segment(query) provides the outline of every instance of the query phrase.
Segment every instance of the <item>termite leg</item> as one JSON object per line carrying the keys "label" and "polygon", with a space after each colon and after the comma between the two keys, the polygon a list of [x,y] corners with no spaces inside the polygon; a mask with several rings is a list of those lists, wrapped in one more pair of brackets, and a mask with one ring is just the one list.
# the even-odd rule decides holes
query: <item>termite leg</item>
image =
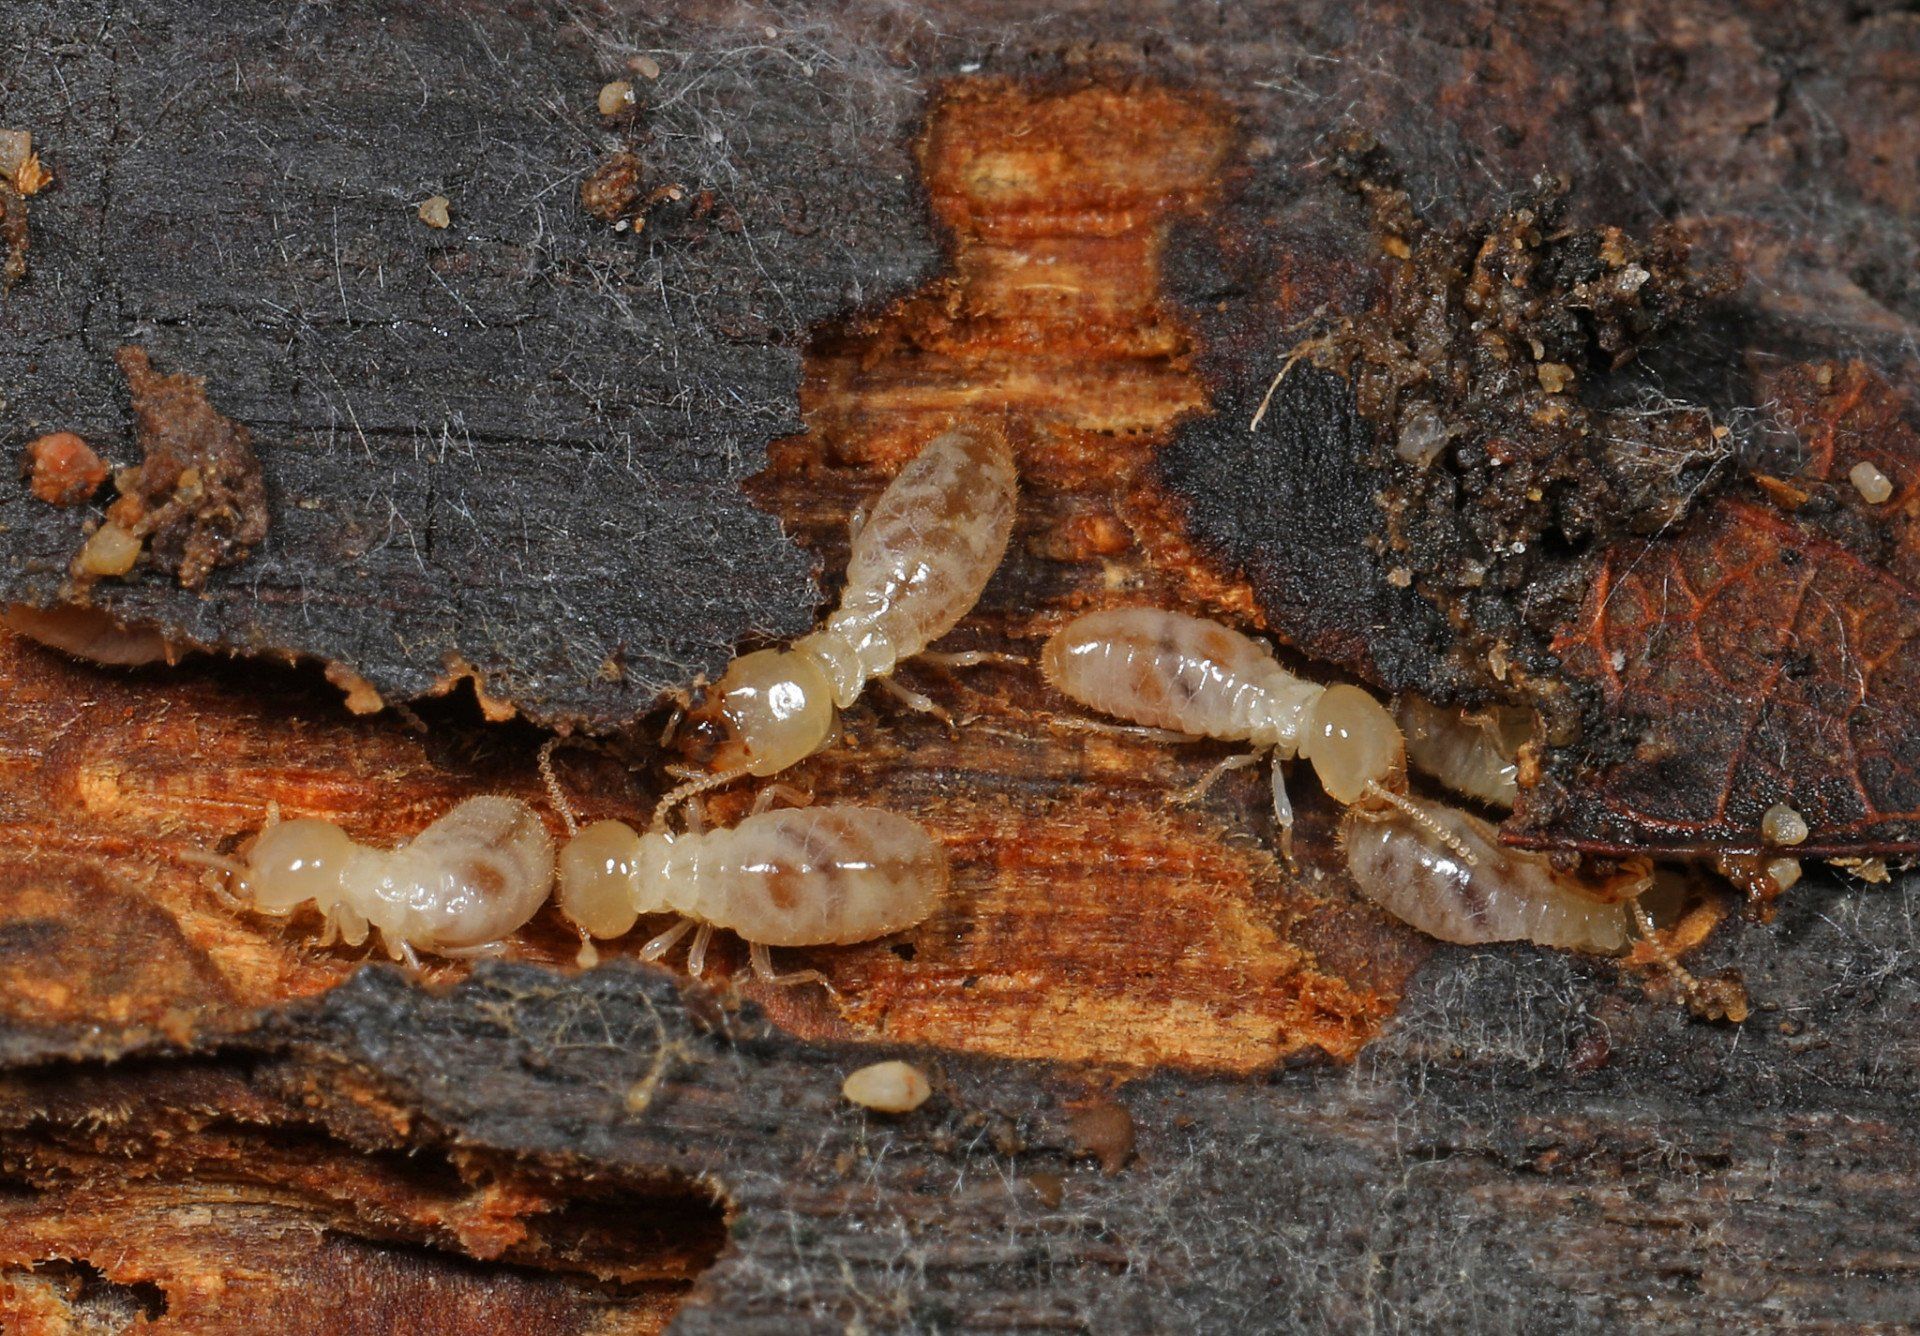
{"label": "termite leg", "polygon": [[1086,732],[1163,744],[1185,744],[1202,740],[1195,735],[1140,725],[1121,724],[1072,716],[1055,716],[1049,720],[1049,727],[1067,731]]}
{"label": "termite leg", "polygon": [[945,652],[926,650],[914,656],[914,661],[946,668],[962,668],[988,664],[1000,664],[1012,666],[1032,667],[1031,660],[1013,653],[984,651]]}
{"label": "termite leg", "polygon": [[1277,757],[1272,759],[1271,785],[1273,796],[1273,809],[1283,855],[1290,865],[1293,861],[1293,835],[1294,813],[1287,789],[1285,770]]}
{"label": "termite leg", "polygon": [[818,982],[831,993],[835,992],[826,975],[819,971],[811,969],[782,974],[775,971],[769,948],[765,943],[754,942],[749,944],[749,952],[752,969],[759,980],[770,985],[785,987]]}
{"label": "termite leg", "polygon": [[446,957],[464,959],[497,958],[506,955],[508,945],[503,939],[468,947],[446,947],[438,949],[438,954]]}
{"label": "termite leg", "polygon": [[538,768],[551,804],[560,817],[570,839],[578,833],[578,825],[571,805],[566,798],[553,767],[552,756],[563,740],[559,735],[554,735],[543,744],[538,754]]}
{"label": "termite leg", "polygon": [[951,736],[958,736],[958,728],[951,714],[925,695],[904,686],[889,676],[876,679],[878,685],[903,704],[916,711],[932,715],[943,723]]}
{"label": "termite leg", "polygon": [[808,807],[814,799],[811,794],[794,786],[778,781],[762,789],[756,798],[751,814],[758,815],[770,809],[776,801],[784,800],[790,807]]}
{"label": "termite leg", "polygon": [[419,976],[422,972],[422,965],[418,955],[410,944],[403,940],[389,940],[387,944],[390,952],[396,959],[402,962],[404,967],[411,976]]}
{"label": "termite leg", "polygon": [[318,941],[317,945],[321,948],[331,947],[340,937],[339,925],[330,911],[326,917],[323,931]]}
{"label": "termite leg", "polygon": [[646,961],[656,961],[666,954],[697,925],[694,919],[682,918],[671,927],[652,938],[644,945],[639,953],[639,959]]}
{"label": "termite leg", "polygon": [[697,978],[703,974],[706,954],[712,938],[714,930],[711,924],[701,923],[696,932],[688,953],[687,962],[688,971],[691,976]]}
{"label": "termite leg", "polygon": [[599,964],[600,955],[589,934],[583,931],[580,934],[580,947],[576,954],[576,964],[583,969],[593,969]]}
{"label": "termite leg", "polygon": [[1182,804],[1194,802],[1205,796],[1224,774],[1256,764],[1260,758],[1259,753],[1242,753],[1227,758],[1213,767],[1197,782],[1178,792],[1172,801]]}

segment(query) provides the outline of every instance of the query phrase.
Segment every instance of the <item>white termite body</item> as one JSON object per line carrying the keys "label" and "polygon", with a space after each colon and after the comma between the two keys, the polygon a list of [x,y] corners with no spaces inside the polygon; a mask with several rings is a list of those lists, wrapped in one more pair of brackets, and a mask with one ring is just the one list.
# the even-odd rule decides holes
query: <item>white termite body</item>
{"label": "white termite body", "polygon": [[836,711],[854,703],[870,679],[886,679],[900,661],[921,653],[970,611],[1005,553],[1015,513],[1018,478],[1009,444],[999,431],[975,425],[938,436],[901,470],[875,501],[853,540],[841,604],[819,629],[785,649],[759,651],[739,657],[689,712],[679,732],[679,752],[709,775],[672,795],[669,801],[745,774],[767,776],[785,769],[824,745],[832,730]]}
{"label": "white termite body", "polygon": [[[676,913],[683,921],[649,943],[642,957],[661,956],[695,924],[702,928],[689,959],[690,971],[698,975],[711,929],[727,928],[753,944],[755,969],[770,974],[766,947],[857,943],[901,931],[927,918],[948,888],[949,872],[944,850],[920,823],[880,809],[825,805],[758,813],[729,828],[698,833],[638,832],[622,821],[604,820],[587,825],[565,846],[560,859],[558,900],[563,913],[584,932],[599,939],[625,935],[641,915]],[[783,976],[795,982],[813,975]]]}
{"label": "white termite body", "polygon": [[[1225,740],[1243,740],[1278,759],[1307,758],[1329,795],[1345,805],[1368,799],[1392,803],[1403,784],[1405,757],[1400,731],[1385,708],[1359,687],[1306,682],[1283,668],[1266,647],[1229,627],[1186,614],[1146,606],[1099,611],[1078,618],[1053,636],[1042,651],[1042,673],[1056,689],[1091,708],[1147,726]],[[1278,764],[1272,780],[1276,818],[1288,843],[1293,814]]]}
{"label": "white termite body", "polygon": [[546,828],[531,807],[515,798],[484,796],[464,800],[399,848],[386,850],[359,844],[332,822],[316,818],[269,822],[238,861],[206,856],[196,858],[230,872],[234,891],[263,913],[282,915],[310,902],[327,918],[327,942],[336,937],[357,947],[376,929],[390,955],[416,965],[415,950],[455,956],[484,953],[528,921],[547,899],[553,885],[554,849]]}
{"label": "white termite body", "polygon": [[1518,749],[1532,729],[1525,711],[1500,707],[1484,712],[1467,714],[1433,704],[1410,693],[1397,700],[1393,713],[1403,732],[1410,764],[1451,790],[1503,809],[1511,809],[1518,795]]}
{"label": "white termite body", "polygon": [[[1445,804],[1409,799],[1426,817],[1422,822],[1397,809],[1349,813],[1343,831],[1350,874],[1364,895],[1401,920],[1442,941],[1471,944],[1510,941],[1604,953],[1621,952],[1629,942],[1630,909],[1627,902],[1651,885],[1651,865],[1632,868],[1610,885],[1595,885],[1555,869],[1548,855],[1501,846],[1491,824]],[[1470,867],[1461,859],[1458,845],[1471,850],[1476,860]],[[1447,843],[1435,837],[1436,828],[1448,832]]]}

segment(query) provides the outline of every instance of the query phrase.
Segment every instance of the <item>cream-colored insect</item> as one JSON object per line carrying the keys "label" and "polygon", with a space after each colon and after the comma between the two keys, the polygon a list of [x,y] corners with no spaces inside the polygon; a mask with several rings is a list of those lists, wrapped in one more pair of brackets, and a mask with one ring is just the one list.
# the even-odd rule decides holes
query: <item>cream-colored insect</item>
{"label": "cream-colored insect", "polygon": [[[1652,864],[1637,859],[1608,881],[1589,880],[1557,869],[1548,855],[1501,846],[1491,824],[1447,805],[1408,798],[1407,803],[1424,813],[1419,821],[1398,810],[1351,815],[1343,828],[1349,870],[1362,893],[1404,922],[1440,940],[1458,943],[1529,941],[1539,945],[1606,953],[1622,951],[1629,942],[1630,903],[1653,884]],[[1473,864],[1463,862],[1459,849],[1472,851]],[[1448,832],[1445,842],[1435,836],[1438,830]]]}
{"label": "cream-colored insect", "polygon": [[[1082,615],[1054,635],[1043,649],[1041,664],[1046,680],[1065,695],[1104,713],[1180,734],[1250,742],[1256,751],[1223,763],[1223,769],[1250,764],[1269,751],[1278,760],[1300,756],[1310,761],[1325,791],[1338,802],[1408,807],[1403,796],[1406,755],[1400,729],[1383,706],[1358,686],[1308,683],[1286,670],[1263,645],[1236,631],[1196,616],[1149,607],[1128,607]],[[1284,848],[1290,853],[1293,815],[1281,768],[1275,763],[1272,780],[1274,810]]]}
{"label": "cream-colored insect", "polygon": [[318,818],[270,821],[238,860],[207,854],[190,854],[188,859],[229,872],[233,891],[262,913],[284,915],[311,901],[327,919],[322,946],[337,938],[358,947],[376,928],[389,955],[417,967],[416,950],[451,956],[491,954],[505,937],[527,922],[547,899],[553,884],[554,849],[545,827],[531,807],[516,799],[488,795],[464,800],[400,847],[388,851],[359,844],[333,823]]}
{"label": "cream-colored insect", "polygon": [[[841,604],[820,629],[788,647],[745,654],[696,703],[676,732],[676,748],[685,760],[705,772],[666,796],[661,814],[677,801],[745,775],[768,776],[789,767],[824,745],[834,726],[837,711],[854,703],[869,680],[877,680],[918,708],[935,709],[929,701],[892,683],[889,676],[899,661],[921,654],[972,608],[1005,553],[1016,507],[1017,476],[1011,451],[1002,433],[982,424],[947,432],[931,441],[880,494],[854,536]],[[956,667],[999,656],[964,654],[940,657]]]}
{"label": "cream-colored insect", "polygon": [[643,836],[621,820],[601,820],[582,828],[560,854],[558,899],[562,912],[584,932],[600,939],[625,935],[641,915],[678,913],[680,921],[645,944],[640,957],[656,960],[697,927],[688,958],[689,973],[699,976],[714,928],[729,928],[749,942],[752,966],[763,979],[783,984],[826,981],[816,970],[778,976],[772,966],[769,947],[857,943],[900,931],[925,919],[949,887],[945,851],[919,823],[879,809],[827,806],[757,812],[730,829],[676,834],[657,829]]}
{"label": "cream-colored insect", "polygon": [[1418,695],[1406,694],[1395,703],[1394,716],[1404,735],[1409,763],[1450,790],[1501,808],[1512,808],[1519,790],[1519,750],[1533,731],[1530,711],[1502,706],[1466,714],[1432,704]]}

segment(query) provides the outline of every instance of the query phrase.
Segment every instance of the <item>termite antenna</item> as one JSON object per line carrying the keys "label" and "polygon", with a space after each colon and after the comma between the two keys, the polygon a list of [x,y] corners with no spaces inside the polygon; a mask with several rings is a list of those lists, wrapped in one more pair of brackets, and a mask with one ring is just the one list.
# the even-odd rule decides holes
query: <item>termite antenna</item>
{"label": "termite antenna", "polygon": [[176,856],[185,862],[218,870],[226,873],[240,883],[244,884],[248,869],[244,863],[227,856],[189,849],[177,851]]}
{"label": "termite antenna", "polygon": [[551,804],[561,819],[569,837],[577,835],[579,829],[575,815],[557,778],[552,761],[553,754],[565,739],[556,734],[548,739],[541,747],[538,754],[538,768]]}
{"label": "termite antenna", "polygon": [[1642,904],[1638,895],[1629,902],[1631,914],[1641,936],[1656,959],[1675,981],[1691,1004],[1698,1000],[1702,991],[1700,983],[1679,961],[1668,946],[1658,935],[1657,927],[1651,915]]}
{"label": "termite antenna", "polygon": [[663,796],[656,808],[650,827],[655,833],[666,830],[668,815],[672,809],[691,798],[715,788],[723,786],[750,773],[749,768],[741,767],[688,780]]}
{"label": "termite antenna", "polygon": [[1425,830],[1470,868],[1478,865],[1478,859],[1470,847],[1456,834],[1448,829],[1405,795],[1394,793],[1375,781],[1369,781],[1364,791],[1396,808]]}

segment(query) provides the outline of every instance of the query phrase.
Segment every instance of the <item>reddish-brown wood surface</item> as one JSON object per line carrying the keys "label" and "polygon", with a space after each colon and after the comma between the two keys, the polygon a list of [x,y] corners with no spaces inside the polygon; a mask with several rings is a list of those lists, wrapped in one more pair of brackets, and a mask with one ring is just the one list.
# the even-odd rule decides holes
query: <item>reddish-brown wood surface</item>
{"label": "reddish-brown wood surface", "polygon": [[[550,908],[510,942],[511,964],[433,963],[415,980],[228,901],[189,850],[232,850],[275,803],[381,843],[414,833],[454,800],[484,791],[545,805],[533,757],[547,734],[505,714],[510,701],[355,715],[315,663],[197,658],[138,671],[89,667],[0,633],[0,1325],[426,1331],[1891,1327],[1908,1318],[1919,960],[1911,887],[1816,872],[1766,922],[1697,915],[1684,939],[1700,972],[1745,980],[1755,1017],[1744,1028],[1691,1019],[1647,951],[1622,964],[1515,948],[1442,948],[1362,903],[1341,870],[1337,813],[1300,768],[1297,868],[1274,855],[1263,775],[1176,798],[1233,749],[1097,732],[1028,667],[905,667],[962,722],[953,733],[876,695],[848,712],[837,744],[784,776],[820,799],[883,805],[926,821],[953,856],[953,896],[925,924],[882,942],[780,955],[834,992],[768,989],[724,939],[697,987],[631,961],[641,933],[593,969]],[[1566,167],[1583,221],[1648,225],[1653,182],[1760,277],[1669,366],[1735,361],[1795,437],[1688,525],[1606,556],[1591,615],[1564,629],[1569,675],[1588,675],[1625,727],[1657,707],[1673,751],[1713,774],[1675,791],[1649,750],[1578,792],[1617,804],[1633,841],[1670,822],[1681,844],[1737,845],[1783,774],[1846,823],[1907,818],[1919,689],[1899,653],[1914,575],[1911,414],[1897,391],[1912,294],[1884,261],[1911,240],[1911,133],[1858,110],[1905,105],[1913,16],[1565,8],[689,16],[738,40],[679,53],[734,90],[742,59],[831,70],[819,119],[793,122],[794,152],[883,105],[926,203],[886,263],[903,290],[839,286],[857,262],[806,286],[816,248],[754,257],[770,267],[705,305],[662,301],[770,424],[790,353],[767,332],[770,293],[806,292],[800,430],[771,443],[744,493],[819,559],[830,597],[848,517],[926,437],[961,415],[1007,424],[1025,490],[1010,559],[948,644],[1024,654],[1078,610],[1131,602],[1181,605],[1319,651],[1251,577],[1190,532],[1194,498],[1153,465],[1212,431],[1241,432],[1302,319],[1358,311],[1394,258],[1314,146],[1344,117],[1397,143],[1424,206],[1463,216],[1544,163]],[[84,426],[109,455],[130,433],[111,351],[136,339],[188,372],[264,453],[316,447],[343,404],[363,413],[399,521],[490,496],[527,539],[437,551],[467,589],[582,549],[559,601],[526,592],[529,643],[573,645],[574,620],[621,593],[586,518],[601,498],[541,451],[617,449],[637,428],[608,333],[640,290],[628,268],[539,270],[539,242],[425,229],[370,173],[364,255],[443,246],[424,298],[302,233],[254,301],[232,264],[193,279],[187,251],[216,247],[210,198],[115,201],[163,149],[219,157],[214,191],[320,176],[341,134],[400,144],[392,125],[407,58],[578,64],[580,107],[644,48],[620,6],[479,12],[452,5],[389,33],[376,5],[345,5],[318,35],[257,12],[251,38],[156,1],[64,17],[26,5],[78,95],[35,83],[38,141],[65,181],[32,203],[42,264],[5,299],[28,435]],[[582,815],[642,818],[665,783],[649,714],[556,756]],[[255,157],[224,56],[245,41],[316,85],[326,133]],[[535,203],[575,209],[577,181],[633,131],[587,134],[553,162],[524,100],[487,162]],[[1736,648],[1767,673],[1796,641],[1813,663],[1759,744],[1719,750]],[[930,1071],[934,1100],[890,1121],[847,1108],[838,1082],[854,1065],[902,1052]],[[452,470],[406,432],[447,381],[491,427]],[[796,572],[769,524],[701,533],[718,550]],[[522,282],[599,294],[597,324],[524,310]],[[725,245],[725,209],[642,229],[636,244]],[[1832,150],[1813,105],[1847,126],[1841,205],[1809,184]],[[602,724],[653,696],[567,677]],[[1869,456],[1897,480],[1885,508],[1849,496],[1847,470]],[[834,199],[789,200],[774,229],[823,236]],[[1394,630],[1340,603],[1345,664]],[[1763,176],[1822,229],[1797,232],[1738,183]],[[1787,617],[1785,589],[1817,590],[1847,635]],[[1319,380],[1287,402],[1287,441],[1312,444]],[[358,509],[308,495],[277,515],[316,527]],[[468,142],[437,120],[411,128],[409,155]],[[694,527],[701,488],[645,492]],[[648,591],[699,621],[695,579]],[[213,575],[244,615],[246,564]],[[1334,553],[1339,534],[1302,527],[1300,551]],[[289,380],[259,341],[298,341]],[[1680,627],[1698,650],[1634,652]],[[402,612],[421,569],[377,592]],[[753,799],[726,791],[709,817],[734,820]],[[1863,345],[1844,359],[1820,341],[1836,327]]]}

